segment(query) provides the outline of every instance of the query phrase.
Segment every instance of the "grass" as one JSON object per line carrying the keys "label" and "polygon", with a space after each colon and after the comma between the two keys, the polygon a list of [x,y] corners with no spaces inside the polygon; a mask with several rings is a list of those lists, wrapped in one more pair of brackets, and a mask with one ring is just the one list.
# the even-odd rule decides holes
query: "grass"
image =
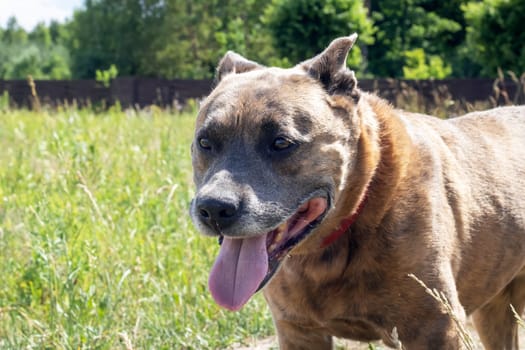
{"label": "grass", "polygon": [[38,113],[19,110],[0,109],[0,273],[0,349],[205,349],[223,348],[251,337],[260,337],[273,333],[271,317],[262,297],[258,294],[241,312],[231,313],[218,308],[210,297],[207,287],[207,275],[219,248],[215,242],[196,233],[189,220],[188,207],[192,194],[190,148],[195,113],[169,113],[153,109],[148,112],[122,112],[118,108],[97,114],[92,111],[62,108],[55,112],[44,110]]}

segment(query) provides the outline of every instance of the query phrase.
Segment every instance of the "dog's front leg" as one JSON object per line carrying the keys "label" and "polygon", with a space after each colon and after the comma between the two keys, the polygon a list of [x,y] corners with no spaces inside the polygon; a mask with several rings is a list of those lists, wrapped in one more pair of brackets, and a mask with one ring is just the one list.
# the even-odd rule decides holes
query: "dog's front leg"
{"label": "dog's front leg", "polygon": [[282,320],[280,321],[275,321],[279,342],[279,348],[282,350],[316,349],[323,350],[328,350],[332,349],[332,337],[315,329],[301,327],[288,321]]}
{"label": "dog's front leg", "polygon": [[[418,349],[438,350],[442,349],[455,350],[464,349],[468,348],[468,334],[465,329],[466,319],[465,311],[459,302],[457,294],[452,291],[446,295],[446,300],[442,303],[432,299],[427,299],[427,301],[421,304],[417,304],[416,308],[404,314],[404,317],[397,319],[399,338],[402,342],[403,348],[407,350]],[[447,290],[446,286],[438,286],[434,290]],[[425,300],[422,294],[420,298],[415,297],[414,300]],[[445,307],[446,302],[450,307]]]}
{"label": "dog's front leg", "polygon": [[[397,328],[399,336],[403,349],[408,350],[417,350],[421,349],[434,350],[439,350],[443,349],[452,350],[466,349],[467,340],[463,338],[457,324],[451,316],[445,313],[439,313],[441,310],[435,310],[435,316],[426,318],[421,317],[409,319],[405,319],[404,323],[400,321],[397,323],[402,325]],[[394,347],[393,343],[386,342],[384,343]]]}

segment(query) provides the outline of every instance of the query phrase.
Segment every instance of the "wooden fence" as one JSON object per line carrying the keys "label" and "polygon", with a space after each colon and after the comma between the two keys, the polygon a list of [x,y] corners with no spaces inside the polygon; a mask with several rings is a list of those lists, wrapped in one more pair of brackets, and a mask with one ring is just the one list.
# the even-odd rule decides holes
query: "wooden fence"
{"label": "wooden fence", "polygon": [[[93,80],[67,80],[61,81],[39,80],[35,81],[36,92],[41,103],[51,105],[76,103],[78,105],[94,104],[106,106],[119,101],[123,107],[144,107],[153,104],[163,106],[183,105],[188,99],[199,99],[205,97],[212,89],[212,80],[203,80],[163,79],[130,77],[114,79],[108,88]],[[525,103],[522,96],[517,100],[512,101],[512,96],[523,95],[518,84],[511,81],[496,81],[492,79],[456,79],[412,81],[408,80],[380,79],[365,79],[359,81],[359,85],[362,90],[375,92],[390,101],[395,103],[400,96],[413,92],[429,101],[436,100],[436,96],[452,100],[473,103],[480,101],[486,101],[496,96],[496,103],[504,103],[507,94],[513,103]],[[6,91],[9,95],[10,103],[16,106],[32,107],[34,101],[29,83],[24,80],[0,80],[0,95]],[[495,94],[496,90],[500,92]]]}

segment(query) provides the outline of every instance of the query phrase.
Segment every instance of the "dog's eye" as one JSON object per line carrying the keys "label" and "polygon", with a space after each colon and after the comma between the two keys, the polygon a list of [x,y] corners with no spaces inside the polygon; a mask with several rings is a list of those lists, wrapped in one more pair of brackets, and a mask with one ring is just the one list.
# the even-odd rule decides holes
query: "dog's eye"
{"label": "dog's eye", "polygon": [[272,149],[276,151],[280,151],[285,150],[293,146],[294,144],[292,141],[283,137],[278,137],[273,141],[272,145]]}
{"label": "dog's eye", "polygon": [[211,142],[208,138],[202,137],[198,139],[198,143],[201,148],[206,150],[210,150],[212,147]]}

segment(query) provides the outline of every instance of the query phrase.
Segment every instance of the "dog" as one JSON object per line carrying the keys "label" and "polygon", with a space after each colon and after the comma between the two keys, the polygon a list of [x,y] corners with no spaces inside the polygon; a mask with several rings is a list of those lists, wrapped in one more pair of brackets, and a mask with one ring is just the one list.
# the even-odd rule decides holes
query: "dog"
{"label": "dog", "polygon": [[[322,53],[289,69],[266,67],[229,51],[218,64],[216,86],[202,104],[197,117],[192,156],[196,193],[189,210],[196,229],[219,240],[221,247],[209,277],[209,290],[219,306],[238,311],[258,290],[262,290],[273,317],[281,349],[332,349],[332,336],[362,341],[382,340],[387,346],[409,349],[458,349],[464,347],[460,330],[470,315],[486,349],[518,349],[517,327],[510,305],[520,314],[525,306],[525,107],[502,107],[446,120],[398,110],[379,97],[359,90],[354,72],[346,67],[347,55],[357,38],[357,34],[334,40]],[[436,290],[447,300],[439,302],[427,291]]]}

